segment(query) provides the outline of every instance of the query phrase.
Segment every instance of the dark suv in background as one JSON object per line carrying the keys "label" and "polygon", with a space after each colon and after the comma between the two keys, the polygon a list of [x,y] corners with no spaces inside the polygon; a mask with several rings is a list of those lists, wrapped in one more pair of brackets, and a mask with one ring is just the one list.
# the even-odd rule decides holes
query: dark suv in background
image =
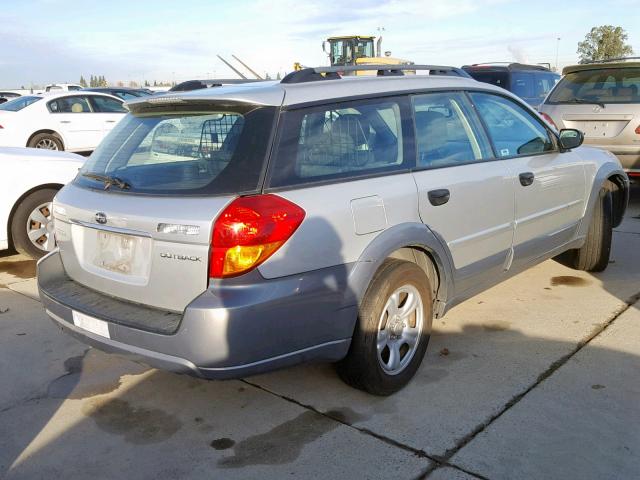
{"label": "dark suv in background", "polygon": [[476,80],[495,85],[510,91],[524,100],[536,109],[543,101],[548,93],[560,79],[560,75],[541,65],[531,65],[516,63],[485,63],[481,64],[466,65],[461,68]]}

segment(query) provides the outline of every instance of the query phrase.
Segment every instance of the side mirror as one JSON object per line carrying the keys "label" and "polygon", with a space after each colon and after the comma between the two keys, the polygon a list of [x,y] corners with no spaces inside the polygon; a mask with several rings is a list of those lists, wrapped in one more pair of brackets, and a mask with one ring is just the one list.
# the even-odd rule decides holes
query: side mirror
{"label": "side mirror", "polygon": [[327,50],[327,46],[326,41],[323,41],[322,44],[322,50],[328,55],[331,53]]}
{"label": "side mirror", "polygon": [[584,133],[576,129],[564,129],[559,132],[559,141],[562,151],[567,151],[579,147],[583,143],[584,139]]}

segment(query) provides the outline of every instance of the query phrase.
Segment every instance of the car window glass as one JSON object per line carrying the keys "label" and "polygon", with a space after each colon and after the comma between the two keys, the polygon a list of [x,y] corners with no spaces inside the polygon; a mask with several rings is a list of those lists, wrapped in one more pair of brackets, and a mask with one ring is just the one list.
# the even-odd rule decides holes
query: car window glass
{"label": "car window glass", "polygon": [[442,93],[419,95],[413,97],[413,102],[416,130],[416,143],[418,155],[418,167],[437,167],[450,166],[477,161],[493,157],[488,143],[463,93]]}
{"label": "car window glass", "polygon": [[19,97],[12,100],[8,101],[0,106],[0,110],[11,111],[17,112],[37,101],[41,100],[43,97],[33,96],[22,96],[24,97]]}
{"label": "car window glass", "polygon": [[596,102],[613,104],[630,103],[640,103],[640,68],[606,68],[567,73],[549,96],[548,103],[555,104],[589,102]]}
{"label": "car window glass", "polygon": [[49,110],[53,113],[90,113],[91,111],[87,97],[83,96],[72,96],[68,97],[62,97],[48,103]]}
{"label": "car window glass", "polygon": [[[129,113],[119,122],[86,162],[82,172],[117,176],[131,185],[130,192],[174,194],[186,193],[225,194],[255,191],[262,173],[275,113],[275,107],[239,106],[237,110],[211,104],[208,111],[199,113],[170,111],[165,116],[155,112],[152,116],[137,117]],[[85,177],[80,177],[76,180],[82,185],[95,186],[95,181]]]}
{"label": "car window glass", "polygon": [[400,104],[396,100],[382,100],[353,102],[291,111],[284,114],[285,119],[271,180],[271,186],[289,185],[317,180],[366,174],[381,170],[398,169],[402,167],[404,159],[403,150],[403,130]]}
{"label": "car window glass", "polygon": [[486,126],[495,148],[497,157],[506,157],[537,154],[554,150],[555,146],[548,131],[543,127],[538,119],[530,112],[513,101],[500,96],[484,93],[474,92],[470,94],[476,107]]}
{"label": "car window glass", "polygon": [[559,75],[545,72],[546,73],[538,73],[534,74],[535,78],[535,96],[542,100],[555,85],[559,79]]}
{"label": "car window glass", "polygon": [[72,86],[68,86],[67,89],[69,91],[77,91],[81,89],[81,87],[77,86],[70,85]]}
{"label": "car window glass", "polygon": [[476,80],[481,82],[486,83],[492,84],[503,88],[508,89],[508,84],[509,76],[507,72],[503,71],[490,71],[468,70],[467,72]]}
{"label": "car window glass", "polygon": [[138,98],[137,97],[137,96],[131,93],[123,91],[118,91],[114,93],[114,94],[119,97],[126,101],[129,100]]}
{"label": "car window glass", "polygon": [[97,112],[110,113],[126,113],[127,111],[121,102],[115,99],[109,98],[110,97],[98,96],[97,95],[91,97]]}
{"label": "car window glass", "polygon": [[534,97],[534,75],[531,73],[515,72],[512,74],[511,87],[511,91],[516,95],[522,98],[530,98]]}

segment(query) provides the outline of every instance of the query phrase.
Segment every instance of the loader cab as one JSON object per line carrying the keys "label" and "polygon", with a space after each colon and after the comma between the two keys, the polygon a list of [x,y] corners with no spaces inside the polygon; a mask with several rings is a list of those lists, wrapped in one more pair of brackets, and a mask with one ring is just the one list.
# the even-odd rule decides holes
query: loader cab
{"label": "loader cab", "polygon": [[355,65],[358,58],[371,58],[376,56],[375,52],[374,43],[375,36],[345,36],[343,37],[332,37],[323,42],[323,49],[329,56],[331,66],[342,65]]}

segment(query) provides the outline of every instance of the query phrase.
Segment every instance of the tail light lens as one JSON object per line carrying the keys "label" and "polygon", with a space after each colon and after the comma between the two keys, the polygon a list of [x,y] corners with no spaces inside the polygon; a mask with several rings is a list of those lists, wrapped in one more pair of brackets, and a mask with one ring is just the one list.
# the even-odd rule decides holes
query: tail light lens
{"label": "tail light lens", "polygon": [[557,126],[553,120],[548,114],[541,112],[539,112],[540,116],[551,126],[556,130],[559,131],[558,127]]}
{"label": "tail light lens", "polygon": [[[640,125],[638,125],[635,130],[635,133],[639,135],[640,135]],[[2,128],[1,125],[0,128]]]}
{"label": "tail light lens", "polygon": [[264,262],[288,240],[304,220],[305,212],[302,208],[283,198],[272,194],[238,197],[226,207],[214,223],[210,253],[209,274],[210,278],[221,278],[237,276],[247,272]]}

